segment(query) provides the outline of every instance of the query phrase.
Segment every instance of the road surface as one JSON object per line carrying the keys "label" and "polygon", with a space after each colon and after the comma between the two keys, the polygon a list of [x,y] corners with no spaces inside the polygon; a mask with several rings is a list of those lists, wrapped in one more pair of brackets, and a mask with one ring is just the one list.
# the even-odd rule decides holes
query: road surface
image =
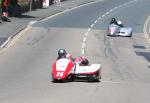
{"label": "road surface", "polygon": [[[147,41],[144,34],[143,29],[145,21],[150,13],[150,1],[148,0],[102,0],[104,1],[92,3],[63,13],[36,23],[31,26],[33,27],[24,34],[14,43],[7,49],[0,53],[0,59],[0,102],[3,103],[149,103],[150,101],[150,45]],[[102,63],[102,77],[101,82],[97,83],[80,82],[62,83],[52,83],[49,75],[51,70],[51,65],[55,60],[57,56],[57,50],[60,48],[64,48],[75,57],[82,54],[86,55],[89,59],[90,63]],[[134,30],[132,38],[127,37],[110,37],[106,36],[106,29],[110,20],[112,17],[116,17],[119,20],[123,21],[124,25],[133,27]]]}

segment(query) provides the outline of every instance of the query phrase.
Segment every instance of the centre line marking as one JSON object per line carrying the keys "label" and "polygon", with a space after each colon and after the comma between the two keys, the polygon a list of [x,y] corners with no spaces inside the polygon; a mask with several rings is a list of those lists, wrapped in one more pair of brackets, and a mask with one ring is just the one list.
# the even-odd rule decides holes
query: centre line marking
{"label": "centre line marking", "polygon": [[82,43],[82,49],[86,48],[85,47],[85,43]]}
{"label": "centre line marking", "polygon": [[112,9],[108,12],[112,12],[114,10]]}
{"label": "centre line marking", "polygon": [[91,31],[91,27],[90,29],[89,27],[88,32]]}
{"label": "centre line marking", "polygon": [[106,12],[106,15],[110,14],[108,13],[110,12]]}
{"label": "centre line marking", "polygon": [[85,35],[86,37],[88,34],[88,32],[86,32]]}
{"label": "centre line marking", "polygon": [[91,26],[91,29],[94,25],[93,23]]}
{"label": "centre line marking", "polygon": [[95,20],[94,22],[96,25],[97,21],[97,20]]}
{"label": "centre line marking", "polygon": [[97,19],[100,20],[102,18],[100,17]]}
{"label": "centre line marking", "polygon": [[106,15],[105,14],[101,16],[102,18]]}
{"label": "centre line marking", "polygon": [[83,42],[87,41],[86,40],[86,37],[84,37]]}

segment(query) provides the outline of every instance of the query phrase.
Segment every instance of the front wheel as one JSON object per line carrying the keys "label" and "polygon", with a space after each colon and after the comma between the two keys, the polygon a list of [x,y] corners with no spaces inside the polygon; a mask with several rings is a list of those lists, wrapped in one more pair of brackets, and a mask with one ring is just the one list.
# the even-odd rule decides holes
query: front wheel
{"label": "front wheel", "polygon": [[69,75],[67,79],[71,82],[75,81],[74,80],[74,75]]}

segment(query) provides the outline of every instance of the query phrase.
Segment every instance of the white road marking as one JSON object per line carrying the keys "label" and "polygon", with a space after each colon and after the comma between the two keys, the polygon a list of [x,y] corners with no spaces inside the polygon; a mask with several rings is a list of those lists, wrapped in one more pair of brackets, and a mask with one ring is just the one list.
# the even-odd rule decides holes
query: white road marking
{"label": "white road marking", "polygon": [[86,40],[86,37],[84,37],[83,42],[87,41]]}
{"label": "white road marking", "polygon": [[111,12],[106,12],[106,16],[107,15]]}
{"label": "white road marking", "polygon": [[108,12],[112,12],[114,10],[112,9]]}
{"label": "white road marking", "polygon": [[114,10],[118,8],[119,7],[115,7],[115,8],[112,9]]}
{"label": "white road marking", "polygon": [[117,8],[121,8],[123,6],[121,5]]}
{"label": "white road marking", "polygon": [[95,25],[98,21],[96,20],[94,21]]}
{"label": "white road marking", "polygon": [[82,56],[83,55],[85,54],[84,49],[81,50],[81,51]]}
{"label": "white road marking", "polygon": [[97,19],[100,20],[102,18],[100,17]]}
{"label": "white road marking", "polygon": [[86,37],[88,34],[88,32],[86,32],[85,35]]}
{"label": "white road marking", "polygon": [[92,27],[90,28],[94,27],[94,25],[93,23],[90,27]]}
{"label": "white road marking", "polygon": [[102,18],[106,15],[105,14],[101,16]]}
{"label": "white road marking", "polygon": [[128,4],[126,3],[124,4],[122,5],[125,6]]}
{"label": "white road marking", "polygon": [[91,27],[90,29],[89,27],[88,32],[91,31]]}
{"label": "white road marking", "polygon": [[86,48],[85,47],[85,43],[82,43],[82,49]]}

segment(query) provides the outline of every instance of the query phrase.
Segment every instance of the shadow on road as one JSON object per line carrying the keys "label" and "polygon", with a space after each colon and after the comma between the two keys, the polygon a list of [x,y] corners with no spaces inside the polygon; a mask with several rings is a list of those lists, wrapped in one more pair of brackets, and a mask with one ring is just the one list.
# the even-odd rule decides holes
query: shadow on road
{"label": "shadow on road", "polygon": [[36,18],[38,17],[26,15],[21,15],[16,17],[17,18]]}
{"label": "shadow on road", "polygon": [[149,63],[150,61],[150,52],[136,52],[135,51],[136,55],[143,56]]}
{"label": "shadow on road", "polygon": [[146,49],[146,47],[145,46],[141,46],[133,45],[134,48],[141,49]]}

